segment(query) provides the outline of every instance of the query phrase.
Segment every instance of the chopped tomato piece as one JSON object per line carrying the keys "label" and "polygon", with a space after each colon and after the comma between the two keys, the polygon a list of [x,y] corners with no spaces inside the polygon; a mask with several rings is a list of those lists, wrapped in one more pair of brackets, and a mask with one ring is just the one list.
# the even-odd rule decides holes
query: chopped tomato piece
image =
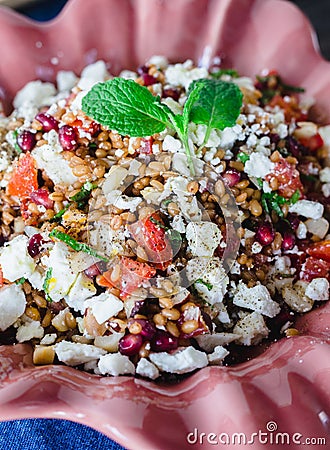
{"label": "chopped tomato piece", "polygon": [[268,104],[273,107],[278,106],[284,110],[285,120],[290,123],[292,119],[299,121],[303,121],[307,119],[307,115],[300,110],[299,104],[296,98],[291,96],[285,99],[280,95],[275,95]]}
{"label": "chopped tomato piece", "polygon": [[155,276],[157,270],[150,266],[146,263],[140,262],[126,257],[122,257],[120,263],[120,277],[118,281],[112,281],[111,276],[112,271],[111,269],[105,272],[104,272],[102,276],[98,277],[98,285],[105,287],[115,287],[121,290],[121,297],[125,298],[127,295],[131,294],[147,280]]}
{"label": "chopped tomato piece", "polygon": [[275,167],[272,173],[266,176],[266,181],[270,182],[272,178],[276,178],[278,182],[278,193],[282,196],[286,198],[291,198],[294,193],[298,190],[301,194],[300,198],[304,197],[303,196],[303,186],[301,182],[299,172],[294,165],[289,163],[282,157],[278,162],[275,163]]}
{"label": "chopped tomato piece", "polygon": [[330,240],[326,240],[328,241],[323,241],[313,244],[309,247],[306,250],[309,255],[315,257],[313,258],[318,258],[326,261],[330,263]]}
{"label": "chopped tomato piece", "polygon": [[144,154],[152,154],[152,149],[153,141],[154,141],[153,137],[147,137],[149,138],[145,138],[141,139],[141,144],[139,149],[139,153]]}
{"label": "chopped tomato piece", "polygon": [[299,142],[303,145],[308,148],[312,151],[315,151],[324,146],[324,142],[320,134],[318,133],[308,138],[299,138]]}
{"label": "chopped tomato piece", "polygon": [[10,195],[19,197],[20,200],[29,197],[32,192],[38,188],[37,172],[36,163],[34,159],[29,152],[21,155],[13,170],[12,175],[7,187],[7,194]]}
{"label": "chopped tomato piece", "polygon": [[146,218],[135,223],[129,226],[129,230],[136,241],[145,251],[149,259],[150,263],[160,270],[165,270],[171,262],[173,257],[173,253],[169,238],[167,237],[164,223],[158,211],[156,211]]}
{"label": "chopped tomato piece", "polygon": [[330,267],[330,263],[324,260],[312,257],[309,257],[303,265],[300,274],[301,279],[309,282],[315,278],[329,278]]}

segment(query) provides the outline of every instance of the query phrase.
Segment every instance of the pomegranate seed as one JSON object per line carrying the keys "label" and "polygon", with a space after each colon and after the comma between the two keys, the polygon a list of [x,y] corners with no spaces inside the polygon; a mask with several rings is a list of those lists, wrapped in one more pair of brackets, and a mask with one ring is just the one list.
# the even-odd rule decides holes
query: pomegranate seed
{"label": "pomegranate seed", "polygon": [[37,233],[38,234],[34,234],[30,239],[28,243],[28,247],[27,248],[28,252],[31,257],[35,257],[39,255],[41,251],[41,247],[44,242],[43,238],[41,234]]}
{"label": "pomegranate seed", "polygon": [[29,195],[31,199],[35,204],[43,206],[47,209],[52,209],[54,205],[54,201],[52,201],[49,197],[49,192],[45,189],[41,188],[34,191]]}
{"label": "pomegranate seed", "polygon": [[222,176],[226,184],[230,187],[232,187],[239,182],[241,177],[240,173],[236,170],[235,169],[231,169],[227,171],[222,175]]}
{"label": "pomegranate seed", "polygon": [[302,145],[292,136],[288,136],[286,140],[287,142],[286,146],[287,146],[288,151],[295,157],[297,157],[301,156],[302,150]]}
{"label": "pomegranate seed", "polygon": [[270,222],[266,222],[262,224],[261,224],[257,230],[255,237],[258,242],[262,245],[270,245],[273,241],[275,237],[275,232]]}
{"label": "pomegranate seed", "polygon": [[298,215],[291,213],[289,213],[286,219],[289,221],[291,227],[293,231],[297,230],[300,223],[300,221]]}
{"label": "pomegranate seed", "polygon": [[180,93],[177,89],[173,88],[167,88],[163,90],[163,98],[166,98],[171,97],[173,100],[178,101],[180,97]]}
{"label": "pomegranate seed", "polygon": [[129,356],[137,355],[143,343],[143,339],[141,335],[139,334],[135,335],[133,334],[127,334],[120,339],[119,344],[119,352],[124,355]]}
{"label": "pomegranate seed", "polygon": [[295,243],[295,237],[292,233],[288,232],[285,232],[283,236],[282,245],[282,249],[285,251],[290,250],[294,247]]}
{"label": "pomegranate seed", "polygon": [[137,72],[141,77],[143,74],[147,74],[149,70],[149,67],[145,65],[138,67]]}
{"label": "pomegranate seed", "polygon": [[64,150],[72,151],[76,149],[78,136],[76,129],[68,125],[65,125],[59,128],[59,141]]}
{"label": "pomegranate seed", "polygon": [[152,147],[154,139],[151,137],[147,137],[149,138],[145,138],[141,139],[141,145],[139,149],[139,153],[142,154],[152,154]]}
{"label": "pomegranate seed", "polygon": [[40,113],[35,116],[35,119],[39,121],[41,124],[43,128],[43,130],[47,132],[51,130],[58,130],[58,121],[52,116],[46,113]]}
{"label": "pomegranate seed", "polygon": [[158,82],[158,80],[154,77],[153,76],[148,74],[149,73],[145,73],[141,75],[144,83],[144,86],[149,86],[154,84]]}
{"label": "pomegranate seed", "polygon": [[16,140],[18,145],[23,152],[27,152],[32,150],[34,147],[36,143],[36,139],[35,134],[27,130],[25,130],[20,134],[18,135]]}
{"label": "pomegranate seed", "polygon": [[173,350],[175,350],[178,346],[178,339],[170,334],[166,332],[161,330],[157,330],[156,334],[151,342],[151,347],[153,351],[160,352],[167,352]]}

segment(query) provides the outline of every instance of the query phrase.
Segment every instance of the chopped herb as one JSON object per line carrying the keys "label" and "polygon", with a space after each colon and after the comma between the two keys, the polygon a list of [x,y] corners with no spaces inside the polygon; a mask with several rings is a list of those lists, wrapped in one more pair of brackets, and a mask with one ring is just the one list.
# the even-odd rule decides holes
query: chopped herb
{"label": "chopped herb", "polygon": [[92,149],[96,149],[98,147],[96,143],[94,142],[90,142],[88,145],[89,149],[94,150]]}
{"label": "chopped herb", "polygon": [[303,180],[315,183],[315,182],[319,180],[314,176],[309,174],[300,173],[300,176]]}
{"label": "chopped herb", "polygon": [[301,194],[299,190],[297,189],[290,199],[287,199],[275,192],[267,193],[263,193],[261,198],[261,202],[264,209],[269,215],[271,210],[273,210],[277,213],[279,217],[283,217],[283,212],[281,206],[285,204],[291,205],[295,203],[299,200]]}
{"label": "chopped herb", "polygon": [[14,145],[14,147],[17,153],[20,154],[22,153],[22,151],[18,144],[17,143],[17,138],[19,134],[17,130],[14,130],[13,132],[13,136],[15,140]]}
{"label": "chopped herb", "polygon": [[16,285],[20,285],[25,284],[23,283],[27,280],[25,279],[27,278],[23,277],[15,281],[15,283]]}
{"label": "chopped herb", "polygon": [[68,246],[77,251],[81,251],[102,260],[103,261],[108,262],[109,260],[105,257],[99,254],[93,249],[85,243],[81,243],[77,241],[69,235],[65,233],[55,229],[53,229],[49,235],[52,239],[54,237],[67,244]]}
{"label": "chopped herb", "polygon": [[233,78],[238,78],[239,76],[238,72],[236,70],[232,69],[221,69],[217,71],[209,74],[214,78],[218,79],[220,78],[224,75],[228,75],[232,77]]}
{"label": "chopped herb", "polygon": [[84,183],[84,184],[78,193],[76,193],[72,198],[71,196],[71,201],[72,201],[76,202],[79,209],[83,209],[86,205],[90,197],[92,190],[96,188],[96,185],[88,181]]}
{"label": "chopped herb", "polygon": [[283,96],[287,94],[296,93],[301,93],[305,91],[305,89],[301,87],[294,86],[284,83],[281,77],[277,73],[273,73],[266,76],[256,76],[257,82],[257,87],[262,93],[261,103],[266,104],[272,100],[274,96],[278,95]]}
{"label": "chopped herb", "polygon": [[199,283],[205,285],[209,291],[212,290],[213,286],[211,283],[206,282],[201,279],[197,279],[195,282],[195,283]]}
{"label": "chopped herb", "polygon": [[68,204],[56,214],[50,219],[50,223],[59,222],[60,222],[62,217],[68,209],[70,205]]}
{"label": "chopped herb", "polygon": [[259,187],[262,188],[263,188],[263,182],[262,178],[257,178],[257,182]]}
{"label": "chopped herb", "polygon": [[297,189],[290,199],[289,203],[292,205],[296,203],[300,198],[301,194],[299,190],[300,189]]}
{"label": "chopped herb", "polygon": [[54,270],[50,267],[49,269],[48,267],[46,274],[43,284],[43,289],[46,295],[46,299],[47,301],[51,301],[51,299],[49,295],[49,287],[52,276],[52,271]]}
{"label": "chopped herb", "polygon": [[154,218],[155,217],[150,216],[149,218],[150,222],[154,223],[155,224],[160,228],[167,230],[169,229],[159,221]]}
{"label": "chopped herb", "polygon": [[173,252],[176,253],[181,248],[182,240],[181,234],[177,231],[173,229],[168,229],[166,232],[166,234],[170,242]]}
{"label": "chopped herb", "polygon": [[170,197],[169,199],[164,200],[162,203],[163,206],[166,207],[173,201]]}
{"label": "chopped herb", "polygon": [[244,165],[250,158],[250,156],[243,152],[239,152],[241,153],[238,153],[237,157]]}

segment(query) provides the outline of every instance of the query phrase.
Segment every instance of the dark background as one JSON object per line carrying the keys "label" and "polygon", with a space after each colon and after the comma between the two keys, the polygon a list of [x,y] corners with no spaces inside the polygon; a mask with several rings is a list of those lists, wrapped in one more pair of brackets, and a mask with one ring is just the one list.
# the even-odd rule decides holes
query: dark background
{"label": "dark background", "polygon": [[[291,2],[294,3],[303,10],[313,25],[317,33],[319,39],[321,51],[323,55],[326,59],[330,60],[330,0],[296,0]],[[66,2],[66,0],[39,0],[41,1],[16,9],[38,20],[46,20],[55,16],[62,8]]]}

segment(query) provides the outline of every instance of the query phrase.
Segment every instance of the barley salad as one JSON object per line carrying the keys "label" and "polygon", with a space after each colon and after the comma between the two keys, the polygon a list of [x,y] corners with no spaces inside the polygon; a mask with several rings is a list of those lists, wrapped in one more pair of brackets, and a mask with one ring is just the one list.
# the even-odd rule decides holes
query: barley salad
{"label": "barley salad", "polygon": [[318,125],[312,118],[312,101],[302,96],[303,88],[287,85],[276,71],[264,73],[252,79],[222,68],[216,61],[208,69],[195,66],[191,60],[171,65],[165,57],[154,56],[135,72],[126,70],[117,77],[111,76],[103,60],[87,66],[78,78],[73,72],[59,71],[56,85],[39,81],[31,81],[14,97],[14,110],[9,117],[0,117],[0,211],[1,215],[0,280],[0,344],[32,343],[34,365],[64,364],[102,375],[134,375],[159,380],[188,373],[208,365],[227,365],[251,357],[256,350],[279,338],[300,334],[294,327],[294,318],[329,300],[330,244],[328,214],[330,191],[330,169],[327,164],[330,142],[330,126]]}

